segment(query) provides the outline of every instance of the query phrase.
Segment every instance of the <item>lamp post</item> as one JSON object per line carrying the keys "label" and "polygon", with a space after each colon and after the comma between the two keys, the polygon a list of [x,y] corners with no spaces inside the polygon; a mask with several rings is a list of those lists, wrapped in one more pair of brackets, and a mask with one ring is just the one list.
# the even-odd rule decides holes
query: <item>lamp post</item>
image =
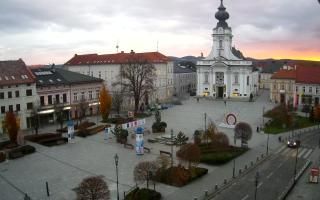
{"label": "lamp post", "polygon": [[173,167],[173,129],[171,129],[171,167]]}
{"label": "lamp post", "polygon": [[235,161],[236,161],[234,157],[233,164],[233,178],[235,178],[235,163],[236,165]]}
{"label": "lamp post", "polygon": [[296,150],[297,148],[295,161],[294,174],[294,185],[296,182],[297,166],[298,158],[299,148],[300,144],[297,144],[297,146]]}
{"label": "lamp post", "polygon": [[257,192],[259,180],[259,173],[257,170],[255,177],[255,190],[254,199],[256,200],[257,198]]}
{"label": "lamp post", "polygon": [[117,200],[119,200],[119,195],[118,180],[118,166],[119,158],[117,154],[116,153],[114,157],[116,168],[116,176],[117,190]]}

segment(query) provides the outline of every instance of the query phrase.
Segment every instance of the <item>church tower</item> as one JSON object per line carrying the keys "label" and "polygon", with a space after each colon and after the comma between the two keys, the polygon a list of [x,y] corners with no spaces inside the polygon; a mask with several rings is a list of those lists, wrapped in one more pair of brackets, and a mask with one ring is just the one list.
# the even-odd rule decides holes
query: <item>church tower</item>
{"label": "church tower", "polygon": [[213,45],[210,53],[206,60],[242,60],[236,56],[232,53],[232,30],[228,25],[226,21],[227,20],[229,19],[229,14],[223,4],[223,0],[221,0],[221,3],[219,7],[218,6],[218,10],[215,14],[215,18],[219,21],[218,22],[216,26],[213,30],[212,39],[213,37]]}

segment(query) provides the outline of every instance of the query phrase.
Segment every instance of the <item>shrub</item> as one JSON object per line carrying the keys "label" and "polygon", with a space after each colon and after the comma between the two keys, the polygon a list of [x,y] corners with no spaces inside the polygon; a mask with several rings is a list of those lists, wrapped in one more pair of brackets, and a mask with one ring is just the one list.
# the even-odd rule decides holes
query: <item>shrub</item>
{"label": "shrub", "polygon": [[6,154],[4,152],[0,152],[0,163],[6,160]]}
{"label": "shrub", "polygon": [[282,105],[277,106],[271,110],[267,111],[264,116],[270,118],[272,118],[272,121],[278,126],[282,126],[283,124],[288,127],[290,127],[292,123],[292,115],[289,114],[287,109],[285,105],[281,104]]}
{"label": "shrub", "polygon": [[30,154],[35,152],[36,151],[35,147],[34,147],[30,145],[27,145],[20,147],[20,149],[24,155]]}
{"label": "shrub", "polygon": [[140,188],[136,188],[128,194],[126,195],[124,199],[127,200],[160,200],[161,198],[161,193],[160,193],[156,191],[145,188],[139,189]]}
{"label": "shrub", "polygon": [[103,176],[94,176],[83,179],[83,180],[79,185],[78,187],[73,190],[77,193],[77,199],[80,200],[98,200],[103,199],[108,200],[110,197],[110,191],[109,191],[107,183],[103,180]]}

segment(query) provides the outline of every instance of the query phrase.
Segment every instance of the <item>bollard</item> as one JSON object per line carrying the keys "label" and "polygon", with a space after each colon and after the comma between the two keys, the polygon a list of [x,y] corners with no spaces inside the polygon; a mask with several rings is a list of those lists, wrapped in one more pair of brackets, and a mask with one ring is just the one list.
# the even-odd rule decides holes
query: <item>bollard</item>
{"label": "bollard", "polygon": [[239,175],[243,172],[241,171],[243,170],[239,169]]}
{"label": "bollard", "polygon": [[218,185],[216,183],[215,188],[215,190],[218,190]]}
{"label": "bollard", "polygon": [[257,157],[257,163],[259,161],[259,157]]}
{"label": "bollard", "polygon": [[208,196],[208,190],[203,191],[205,192],[205,196]]}
{"label": "bollard", "polygon": [[245,170],[249,169],[248,168],[246,164],[245,166]]}
{"label": "bollard", "polygon": [[261,158],[264,158],[264,154],[261,154]]}
{"label": "bollard", "polygon": [[251,166],[255,165],[254,164],[252,160],[251,162]]}
{"label": "bollard", "polygon": [[49,190],[49,186],[47,180],[46,182],[46,190],[48,198],[50,195]]}
{"label": "bollard", "polygon": [[227,184],[227,179],[224,179],[224,184]]}

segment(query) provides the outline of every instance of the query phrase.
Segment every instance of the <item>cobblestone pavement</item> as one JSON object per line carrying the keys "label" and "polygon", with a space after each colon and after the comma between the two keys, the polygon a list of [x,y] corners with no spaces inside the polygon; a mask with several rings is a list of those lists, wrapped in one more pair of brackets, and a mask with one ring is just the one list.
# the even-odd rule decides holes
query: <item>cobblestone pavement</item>
{"label": "cobblestone pavement", "polygon": [[[125,148],[119,144],[116,144],[114,139],[104,140],[103,133],[85,138],[76,137],[75,143],[52,147],[47,147],[35,144],[37,152],[19,159],[0,164],[0,193],[1,199],[12,200],[22,199],[24,193],[26,193],[33,199],[75,199],[75,194],[72,190],[80,183],[83,178],[92,175],[104,175],[112,195],[112,199],[116,199],[116,183],[115,166],[113,157],[116,152],[119,156],[119,184],[120,196],[123,196],[123,191],[127,191],[135,185],[133,178],[133,169],[136,164],[143,160],[155,160],[159,154],[159,150],[170,151],[170,147],[162,144],[153,144],[146,142],[145,146],[151,147],[151,154],[146,153],[144,156],[136,156],[133,150]],[[162,120],[168,122],[168,127],[165,133],[170,133],[170,129],[173,129],[175,133],[182,131],[191,138],[195,129],[204,127],[204,113],[207,112],[208,118],[217,123],[221,122],[225,113],[233,112],[237,114],[239,121],[246,121],[252,125],[254,132],[253,136],[249,143],[251,150],[237,159],[237,168],[243,167],[260,154],[266,152],[266,146],[267,136],[262,133],[256,133],[255,127],[262,123],[262,110],[264,105],[266,110],[275,106],[268,101],[268,93],[264,92],[255,102],[227,102],[226,108],[223,101],[211,101],[202,99],[199,103],[194,99],[190,99],[184,102],[183,106],[175,106],[167,110],[161,111],[162,116]],[[232,174],[232,162],[219,167],[202,165],[209,169],[209,174],[187,186],[182,188],[173,187],[162,184],[157,184],[156,189],[162,193],[165,199],[192,199],[192,197],[201,193],[208,187],[212,187],[217,183],[221,183],[224,178],[229,178]],[[273,151],[280,145],[277,140],[277,136],[270,136],[270,150]],[[233,129],[218,128],[229,136],[231,143],[233,140]],[[46,198],[45,182],[48,180],[51,196]],[[147,119],[146,128],[150,129],[154,120],[154,116]],[[42,129],[42,132],[50,132],[57,128],[57,126],[49,126]],[[158,136],[157,134],[145,135],[146,139]],[[90,119],[95,122],[97,118]]]}

